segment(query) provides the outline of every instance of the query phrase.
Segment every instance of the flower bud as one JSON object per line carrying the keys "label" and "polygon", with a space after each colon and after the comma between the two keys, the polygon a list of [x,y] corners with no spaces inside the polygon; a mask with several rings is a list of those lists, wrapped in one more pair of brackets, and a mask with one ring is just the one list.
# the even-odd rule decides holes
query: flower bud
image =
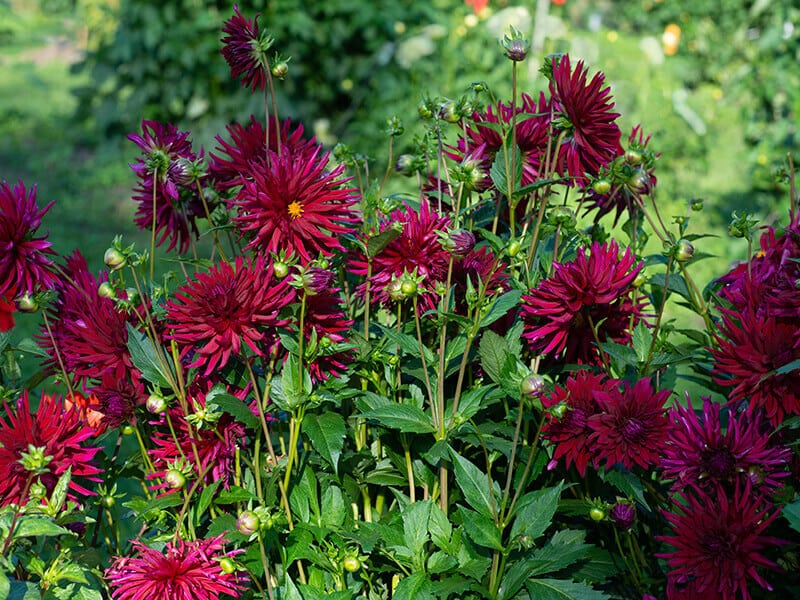
{"label": "flower bud", "polygon": [[405,280],[401,280],[400,290],[404,297],[409,297],[415,295],[418,291],[418,285],[415,281],[407,279]]}
{"label": "flower bud", "polygon": [[423,119],[429,119],[433,117],[433,112],[430,99],[427,98],[420,101],[418,105],[418,112],[419,116]]}
{"label": "flower bud", "polygon": [[107,267],[112,270],[118,270],[122,268],[126,265],[127,261],[123,254],[114,248],[109,248],[105,251],[104,258],[104,262]]}
{"label": "flower bud", "polygon": [[442,246],[453,255],[457,257],[462,257],[468,255],[474,248],[476,241],[473,233],[465,229],[452,229],[441,236]]}
{"label": "flower bud", "polygon": [[457,123],[461,119],[456,108],[456,103],[451,100],[447,100],[440,105],[438,113],[441,119],[449,123]]}
{"label": "flower bud", "polygon": [[34,297],[30,294],[26,292],[25,294],[20,297],[16,299],[15,304],[18,311],[22,313],[35,313],[39,307],[38,303]]}
{"label": "flower bud", "polygon": [[703,199],[693,198],[690,202],[690,206],[691,210],[697,212],[702,211],[704,205],[704,201]]}
{"label": "flower bud", "polygon": [[595,193],[603,195],[609,193],[611,188],[610,182],[606,179],[599,179],[593,183],[592,188]]}
{"label": "flower bud", "polygon": [[344,558],[342,562],[342,566],[344,570],[350,573],[354,573],[358,571],[361,567],[361,562],[357,557],[353,556],[349,556]]}
{"label": "flower bud", "polygon": [[98,287],[97,293],[99,297],[104,298],[108,298],[112,299],[116,297],[116,292],[112,285],[107,282],[102,282]]}
{"label": "flower bud", "polygon": [[335,278],[334,273],[328,270],[317,267],[309,267],[304,270],[302,274],[302,287],[307,294],[313,296],[328,291],[332,288]]}
{"label": "flower bud", "polygon": [[180,470],[174,469],[170,469],[165,473],[164,479],[166,483],[170,488],[175,489],[179,489],[183,488],[186,482],[186,479],[184,475]]}
{"label": "flower bud", "polygon": [[158,394],[152,394],[147,398],[145,406],[147,410],[152,414],[156,415],[164,413],[167,409],[167,403],[164,397]]}
{"label": "flower bud", "polygon": [[507,58],[514,62],[519,62],[525,60],[530,49],[530,43],[528,39],[523,36],[521,32],[512,27],[509,35],[505,35],[501,43]]}
{"label": "flower bud", "polygon": [[647,172],[638,167],[628,179],[627,184],[628,187],[632,192],[645,194],[649,192],[651,187],[651,179]]}
{"label": "flower bud", "polygon": [[280,60],[273,64],[271,68],[271,74],[275,77],[279,79],[285,78],[288,73],[289,68],[288,61],[284,60]]}
{"label": "flower bud", "polygon": [[570,229],[575,227],[577,220],[574,212],[571,208],[564,206],[558,206],[549,211],[548,215],[548,219],[551,224],[565,228]]}
{"label": "flower bud", "polygon": [[543,378],[537,375],[530,375],[522,380],[520,385],[522,394],[529,397],[537,397],[544,391],[545,387]]}
{"label": "flower bud", "polygon": [[638,166],[642,161],[642,155],[637,150],[629,149],[624,156],[625,162],[633,166]]}
{"label": "flower bud", "polygon": [[598,507],[592,507],[589,512],[589,516],[594,522],[599,522],[605,519],[606,515],[605,511]]}
{"label": "flower bud", "polygon": [[640,271],[632,283],[633,288],[637,289],[646,283],[648,278],[644,272]]}
{"label": "flower bud", "polygon": [[622,530],[626,530],[630,529],[635,521],[636,515],[636,511],[634,506],[625,502],[619,502],[614,505],[609,513],[609,517],[616,527]]}
{"label": "flower bud", "polygon": [[279,280],[284,278],[288,275],[289,269],[288,265],[282,261],[277,261],[272,264],[274,276]]}
{"label": "flower bud", "polygon": [[237,569],[236,565],[233,560],[227,557],[224,557],[219,561],[220,569],[223,573],[227,574],[231,574],[236,573]]}
{"label": "flower bud", "polygon": [[236,530],[243,535],[249,536],[258,531],[260,524],[260,518],[252,511],[243,511],[236,520]]}
{"label": "flower bud", "polygon": [[415,171],[414,166],[415,161],[413,156],[410,154],[402,154],[396,159],[394,166],[395,171],[400,174],[409,177],[413,175]]}
{"label": "flower bud", "polygon": [[682,263],[689,261],[692,257],[694,253],[694,247],[689,241],[685,239],[680,239],[675,246],[674,256],[677,261]]}
{"label": "flower bud", "polygon": [[521,249],[521,245],[519,240],[511,240],[508,244],[507,249],[508,255],[513,258],[518,255]]}

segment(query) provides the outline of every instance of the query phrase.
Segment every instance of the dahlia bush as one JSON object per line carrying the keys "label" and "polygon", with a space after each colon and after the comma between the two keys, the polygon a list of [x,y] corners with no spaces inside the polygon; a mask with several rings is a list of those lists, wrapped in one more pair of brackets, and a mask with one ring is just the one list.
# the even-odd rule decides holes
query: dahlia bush
{"label": "dahlia bush", "polygon": [[[665,215],[657,197],[657,143],[640,124],[624,135],[605,76],[574,56],[550,55],[543,64],[545,90],[518,90],[518,65],[528,59],[529,42],[513,28],[501,42],[512,82],[510,99],[477,82],[459,98],[425,97],[419,102],[418,134],[408,140],[398,117],[388,119],[389,166],[377,166],[345,144],[325,149],[303,126],[280,117],[274,87],[291,74],[258,17],[236,10],[221,27],[221,54],[246,91],[264,95],[264,114],[227,126],[211,149],[200,148],[177,125],[146,120],[129,137],[140,154],[131,166],[135,224],[151,235],[149,248],[111,240],[101,273],[92,273],[79,249],[63,255],[46,240],[47,204],[41,207],[33,184],[0,184],[0,549],[0,598],[137,600],[296,599],[740,599],[800,596],[800,517],[798,444],[800,423],[800,209],[791,155],[783,172],[790,206],[782,225],[761,226],[749,215],[733,215],[729,233],[747,241],[747,259],[719,269],[718,277],[701,288],[692,272],[706,233],[692,231],[693,199],[682,215]],[[18,339],[14,324],[20,313],[39,313],[42,325],[34,339]],[[41,369],[24,375],[17,362],[20,353],[36,356]]]}

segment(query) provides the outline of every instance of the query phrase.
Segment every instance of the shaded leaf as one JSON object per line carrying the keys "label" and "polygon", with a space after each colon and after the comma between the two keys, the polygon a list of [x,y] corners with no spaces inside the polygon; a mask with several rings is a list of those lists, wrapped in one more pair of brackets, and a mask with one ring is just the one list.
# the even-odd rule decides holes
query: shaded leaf
{"label": "shaded leaf", "polygon": [[303,431],[308,437],[313,448],[333,467],[334,472],[338,477],[338,463],[342,450],[346,433],[346,426],[343,418],[339,413],[327,412],[320,415],[306,414],[303,420]]}

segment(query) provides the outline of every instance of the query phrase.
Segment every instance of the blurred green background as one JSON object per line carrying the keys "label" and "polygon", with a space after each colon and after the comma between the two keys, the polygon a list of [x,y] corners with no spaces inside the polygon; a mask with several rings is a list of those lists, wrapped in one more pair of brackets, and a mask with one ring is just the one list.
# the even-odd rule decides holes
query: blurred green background
{"label": "blurred green background", "polygon": [[[388,138],[383,134],[387,117],[399,116],[407,131],[395,144],[395,154],[411,148],[415,132],[421,132],[415,107],[424,95],[458,98],[473,81],[487,81],[500,99],[510,95],[510,65],[497,43],[511,24],[528,35],[535,45],[521,76],[520,89],[535,94],[546,85],[537,71],[545,53],[568,52],[606,74],[620,112],[623,133],[638,123],[653,136],[650,147],[659,152],[657,199],[665,217],[686,214],[687,199],[704,198],[705,210],[692,214],[691,232],[711,232],[719,236],[697,244],[723,261],[700,261],[694,270],[701,287],[744,252],[744,242],[726,236],[732,210],[749,210],[770,223],[786,214],[786,191],[775,183],[773,169],[798,147],[795,130],[800,104],[800,11],[790,0],[672,2],[665,0],[529,0],[524,2],[440,0],[353,0],[242,2],[237,3],[246,17],[261,13],[260,24],[275,37],[275,49],[290,60],[288,77],[277,85],[280,116],[295,118],[329,147],[340,141],[369,158],[374,177],[386,169]],[[220,0],[0,0],[0,180],[37,184],[40,204],[57,200],[44,222],[56,250],[65,255],[78,246],[95,269],[101,268],[103,252],[117,233],[145,248],[149,237],[135,232],[130,191],[135,181],[128,166],[138,153],[125,134],[139,131],[141,118],[169,120],[193,132],[193,139],[210,151],[228,121],[263,114],[263,100],[232,81],[219,51],[222,23],[233,13],[233,3]]]}

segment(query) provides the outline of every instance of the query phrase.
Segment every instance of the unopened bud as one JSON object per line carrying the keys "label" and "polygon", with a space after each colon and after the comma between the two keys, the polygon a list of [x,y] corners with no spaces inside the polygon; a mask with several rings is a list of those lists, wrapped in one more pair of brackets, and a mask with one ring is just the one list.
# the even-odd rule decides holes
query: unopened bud
{"label": "unopened bud", "polygon": [[114,248],[109,248],[105,251],[104,258],[104,262],[107,267],[112,270],[118,270],[124,267],[127,261],[123,254]]}
{"label": "unopened bud", "polygon": [[252,511],[243,511],[236,520],[236,528],[239,533],[249,536],[258,531],[260,524],[260,518]]}

